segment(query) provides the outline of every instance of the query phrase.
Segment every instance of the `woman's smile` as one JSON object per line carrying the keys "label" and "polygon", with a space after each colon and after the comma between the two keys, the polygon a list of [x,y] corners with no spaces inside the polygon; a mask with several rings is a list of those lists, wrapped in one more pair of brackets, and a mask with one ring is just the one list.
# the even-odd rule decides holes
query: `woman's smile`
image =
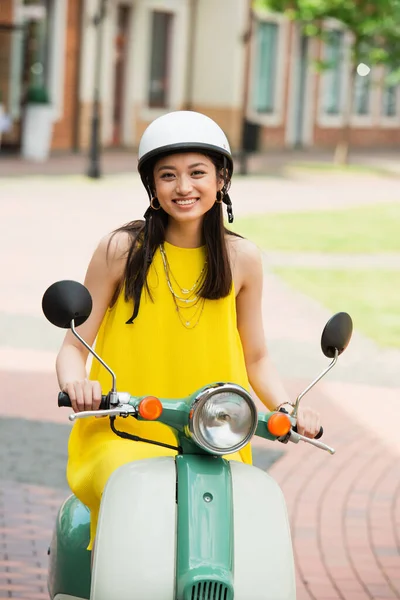
{"label": "woman's smile", "polygon": [[186,209],[191,207],[200,199],[198,198],[186,198],[184,199],[175,199],[174,198],[173,203],[177,204],[180,208],[186,208]]}

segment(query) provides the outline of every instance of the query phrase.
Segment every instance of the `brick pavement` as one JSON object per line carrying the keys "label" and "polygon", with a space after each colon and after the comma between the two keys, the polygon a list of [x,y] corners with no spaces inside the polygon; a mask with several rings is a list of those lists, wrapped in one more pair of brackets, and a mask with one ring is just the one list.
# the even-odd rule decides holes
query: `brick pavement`
{"label": "brick pavement", "polygon": [[57,511],[66,493],[56,489],[40,486],[27,485],[3,480],[1,484],[0,491],[0,600],[12,598],[16,600],[43,600],[48,599],[46,580],[47,576],[47,552]]}
{"label": "brick pavement", "polygon": [[336,455],[329,456],[306,445],[290,447],[282,459],[271,467],[270,473],[282,487],[288,506],[294,543],[298,585],[298,600],[340,600],[395,599],[400,597],[400,465],[398,452],[391,451],[376,434],[368,431],[327,398],[321,399],[315,391],[310,403],[320,407],[326,427],[326,441],[336,448]]}
{"label": "brick pavement", "polygon": [[[311,392],[308,402],[320,410],[325,428],[325,441],[338,449],[334,457],[304,444],[279,446],[285,453],[269,470],[284,490],[290,516],[296,561],[299,600],[380,600],[400,597],[400,478],[399,459],[400,445],[393,425],[400,419],[400,388],[397,380],[399,352],[385,353],[355,332],[353,341],[333,372]],[[55,408],[54,356],[61,337],[40,318],[40,299],[46,285],[63,277],[82,279],[82,256],[89,255],[99,235],[142,210],[135,199],[139,189],[137,178],[121,176],[90,184],[80,179],[29,180],[30,196],[21,182],[8,180],[3,187],[9,200],[1,207],[9,225],[1,242],[0,255],[13,258],[5,266],[9,293],[0,297],[0,389],[0,413],[7,418],[8,436],[0,435],[0,452],[12,455],[13,428],[23,427],[26,440],[34,438],[28,422],[17,420],[24,417],[36,422],[44,420],[50,426],[47,448],[51,453],[52,434],[63,443],[61,431],[65,432],[67,411]],[[37,465],[15,481],[17,469],[10,467],[0,480],[0,598],[47,598],[44,586],[48,544],[56,510],[66,493],[62,485],[62,451],[54,465],[58,479],[57,487],[42,477],[40,486],[31,484],[35,468],[40,469],[47,449],[38,447]],[[293,398],[327,364],[318,347],[321,329],[329,313],[312,300],[291,290],[267,272],[264,297],[265,323],[271,353]],[[238,213],[313,207],[324,209],[339,205],[398,200],[394,180],[375,177],[361,179],[347,174],[345,179],[328,177],[329,186],[317,175],[310,180],[235,180]],[[90,230],[87,224],[95,210],[97,218]],[[108,200],[113,197],[112,215]],[[262,443],[275,451],[276,445]]]}

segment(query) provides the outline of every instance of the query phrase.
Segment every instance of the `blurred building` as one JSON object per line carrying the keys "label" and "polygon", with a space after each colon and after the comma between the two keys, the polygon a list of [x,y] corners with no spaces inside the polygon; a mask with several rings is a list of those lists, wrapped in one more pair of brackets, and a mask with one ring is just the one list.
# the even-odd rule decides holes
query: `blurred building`
{"label": "blurred building", "polygon": [[[19,148],[26,90],[33,73],[41,75],[49,91],[54,108],[53,150],[85,149],[89,143],[96,64],[101,59],[101,82],[102,144],[108,147],[123,146],[136,148],[141,135],[148,123],[161,114],[175,109],[191,109],[203,112],[216,119],[227,133],[234,150],[240,149],[243,130],[246,147],[250,150],[303,146],[334,146],[342,131],[349,78],[348,38],[337,23],[327,23],[331,32],[330,41],[325,44],[301,36],[297,25],[276,14],[255,13],[249,18],[249,0],[108,0],[100,54],[93,20],[101,0],[0,0],[0,88],[6,113],[10,120],[9,131],[3,135],[3,146]],[[389,87],[379,83],[384,72],[378,68],[365,77],[357,77],[353,109],[350,124],[352,145],[391,147],[400,144],[400,87]],[[336,64],[321,76],[313,70],[312,60],[322,56]]]}
{"label": "blurred building", "polygon": [[33,80],[43,82],[46,86],[53,106],[54,124],[52,143],[52,149],[72,149],[78,145],[79,101],[79,75],[82,8],[83,0],[0,0],[0,97],[7,119],[7,130],[2,136],[2,148],[18,149],[21,145],[22,127],[27,88]]}

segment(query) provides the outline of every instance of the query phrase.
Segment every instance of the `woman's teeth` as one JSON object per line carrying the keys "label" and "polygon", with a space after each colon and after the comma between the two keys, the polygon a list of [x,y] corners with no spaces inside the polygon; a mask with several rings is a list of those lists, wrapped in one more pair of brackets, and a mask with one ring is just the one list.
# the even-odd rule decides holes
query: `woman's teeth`
{"label": "woman's teeth", "polygon": [[183,205],[181,206],[188,205],[194,204],[197,200],[198,199],[191,199],[189,200],[178,200],[174,201],[179,205]]}

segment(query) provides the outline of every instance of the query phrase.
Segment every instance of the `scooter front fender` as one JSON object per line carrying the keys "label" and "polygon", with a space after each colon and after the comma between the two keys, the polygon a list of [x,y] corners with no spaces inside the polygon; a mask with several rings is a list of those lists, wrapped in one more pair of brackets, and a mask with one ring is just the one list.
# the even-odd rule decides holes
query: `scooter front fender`
{"label": "scooter front fender", "polygon": [[87,549],[90,538],[90,511],[72,494],[62,505],[58,514],[49,552],[48,590],[51,600],[76,600],[89,599],[90,591],[90,560],[91,554]]}
{"label": "scooter front fender", "polygon": [[[111,477],[104,491],[99,518],[93,567],[91,600],[174,600],[177,596],[176,580],[177,536],[176,473],[174,457],[161,457],[138,461],[120,467]],[[284,497],[277,483],[262,470],[236,461],[229,461],[232,489],[234,558],[233,563],[234,600],[296,600],[295,579],[291,539]],[[189,528],[199,520],[193,513],[188,522]],[[215,535],[227,534],[222,527]],[[197,535],[204,533],[203,527],[199,532],[194,526]]]}
{"label": "scooter front fender", "polygon": [[234,600],[296,600],[294,563],[291,537],[285,500],[282,491],[274,479],[261,469],[234,461],[230,461],[233,492],[234,536]]}
{"label": "scooter front fender", "polygon": [[175,598],[176,514],[176,473],[174,457],[160,457],[136,461],[122,466],[114,472],[107,483],[102,498],[95,545],[92,578],[91,600],[170,600]]}

